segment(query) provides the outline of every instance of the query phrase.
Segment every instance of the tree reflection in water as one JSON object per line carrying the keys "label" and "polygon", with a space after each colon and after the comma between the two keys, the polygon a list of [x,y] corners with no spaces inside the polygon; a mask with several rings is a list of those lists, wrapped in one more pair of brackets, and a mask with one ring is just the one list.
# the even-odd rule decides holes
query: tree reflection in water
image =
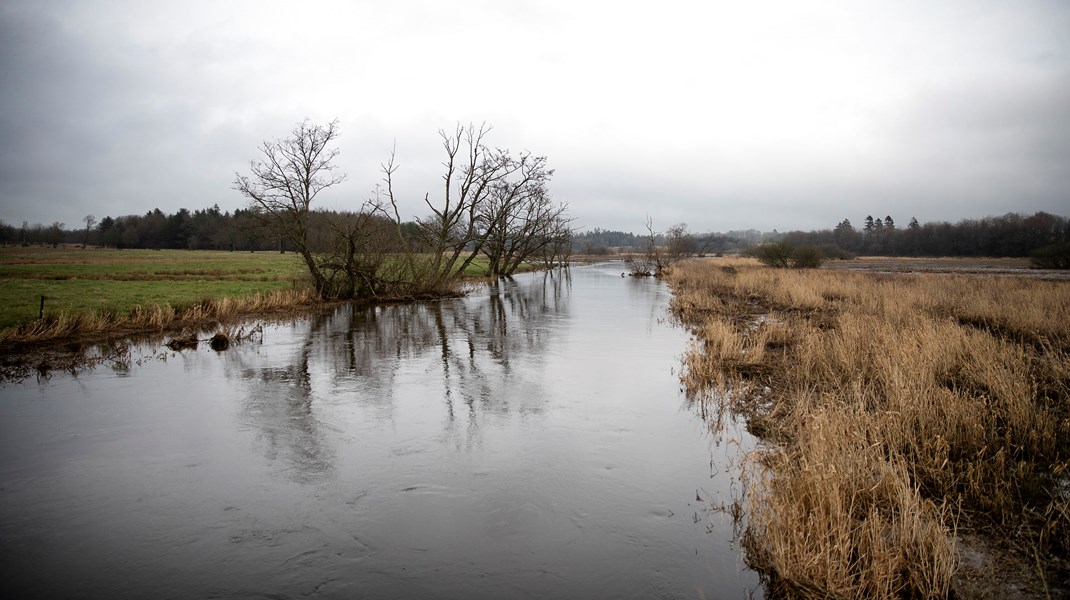
{"label": "tree reflection in water", "polygon": [[[293,350],[287,360],[266,365],[249,364],[250,355],[235,352],[228,355],[228,362],[238,362],[236,372],[245,382],[246,397],[241,404],[240,422],[257,430],[257,442],[262,445],[264,454],[272,463],[280,466],[287,476],[297,481],[310,482],[329,477],[333,469],[333,456],[331,448],[324,443],[320,430],[321,425],[314,414],[309,348],[310,342]],[[313,330],[321,317],[312,317]]]}
{"label": "tree reflection in water", "polygon": [[[405,372],[422,367],[421,393],[428,403],[445,403],[444,435],[460,450],[478,445],[481,420],[488,415],[540,414],[547,403],[540,368],[558,330],[554,324],[567,316],[571,278],[567,269],[543,274],[541,285],[520,285],[509,279],[496,280],[466,298],[399,305],[358,307],[346,304],[331,313],[311,316],[300,341],[273,351],[272,357],[250,352],[229,352],[226,358],[228,376],[243,379],[246,394],[239,419],[256,431],[266,457],[295,481],[312,482],[332,476],[335,454],[323,429],[338,431],[318,413],[317,403],[357,402],[384,421],[392,419],[395,397]],[[440,378],[430,376],[433,369],[440,372]]]}

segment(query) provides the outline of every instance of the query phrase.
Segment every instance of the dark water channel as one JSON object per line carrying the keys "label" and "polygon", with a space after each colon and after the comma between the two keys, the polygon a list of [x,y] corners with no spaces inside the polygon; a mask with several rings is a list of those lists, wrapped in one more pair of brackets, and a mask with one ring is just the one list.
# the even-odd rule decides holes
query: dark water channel
{"label": "dark water channel", "polygon": [[743,598],[760,595],[757,576],[742,566],[730,518],[708,506],[730,501],[739,430],[715,436],[686,404],[676,375],[688,334],[667,322],[668,289],[660,282],[620,277],[621,265],[573,268],[570,274],[534,274],[475,291],[465,299],[334,313],[264,330],[263,338],[217,353],[204,346],[119,371],[106,369],[5,385],[0,392],[0,598]]}

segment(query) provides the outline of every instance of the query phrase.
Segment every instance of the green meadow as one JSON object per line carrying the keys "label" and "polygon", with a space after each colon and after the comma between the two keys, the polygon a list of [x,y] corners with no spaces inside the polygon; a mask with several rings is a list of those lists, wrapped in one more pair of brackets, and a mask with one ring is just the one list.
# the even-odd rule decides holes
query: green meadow
{"label": "green meadow", "polygon": [[84,249],[2,248],[0,256],[0,329],[38,319],[43,295],[45,316],[55,315],[62,311],[74,314],[89,312],[124,314],[137,306],[166,305],[178,308],[209,299],[250,296],[304,285],[304,267],[295,254],[206,251]]}
{"label": "green meadow", "polygon": [[[308,286],[307,270],[299,256],[293,253],[168,250],[139,250],[0,247],[0,329],[12,327],[38,319],[41,313],[41,297],[45,298],[44,317],[55,317],[61,312],[73,315],[93,312],[123,316],[136,307],[167,306],[179,309],[207,300],[244,297],[287,289],[302,289]],[[486,260],[475,260],[464,273],[468,277],[481,277],[488,273]],[[520,271],[531,270],[534,265],[523,265]]]}

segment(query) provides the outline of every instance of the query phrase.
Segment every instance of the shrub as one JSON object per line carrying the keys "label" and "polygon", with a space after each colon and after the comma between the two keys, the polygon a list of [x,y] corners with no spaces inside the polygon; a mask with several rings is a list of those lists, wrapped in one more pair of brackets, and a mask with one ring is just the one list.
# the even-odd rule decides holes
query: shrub
{"label": "shrub", "polygon": [[762,264],[770,267],[787,268],[792,257],[792,248],[789,244],[782,242],[768,242],[755,247],[751,252]]}
{"label": "shrub", "polygon": [[802,245],[794,249],[791,253],[791,262],[793,268],[819,268],[823,263],[825,259],[825,255],[818,247],[811,245]]}
{"label": "shrub", "polygon": [[1047,245],[1033,250],[1031,254],[1031,260],[1034,268],[1053,269],[1070,269],[1070,241]]}
{"label": "shrub", "polygon": [[824,255],[825,258],[829,260],[852,260],[856,258],[856,254],[848,251],[834,244],[822,244],[817,247]]}

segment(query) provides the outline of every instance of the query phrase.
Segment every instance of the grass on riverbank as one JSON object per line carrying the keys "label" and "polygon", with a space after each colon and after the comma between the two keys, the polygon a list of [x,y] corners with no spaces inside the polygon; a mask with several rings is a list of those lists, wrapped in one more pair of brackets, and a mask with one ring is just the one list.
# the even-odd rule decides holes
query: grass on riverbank
{"label": "grass on riverbank", "polygon": [[[87,335],[157,331],[161,329],[264,312],[275,313],[286,310],[286,302],[295,310],[313,305],[306,267],[294,253],[163,250],[133,250],[62,248],[7,248],[0,249],[0,344],[24,344]],[[466,269],[466,277],[482,277],[487,273],[487,262],[476,260]],[[41,296],[45,297],[42,317]]]}
{"label": "grass on riverbank", "polygon": [[114,319],[140,308],[143,313],[153,307],[171,307],[179,311],[212,300],[268,295],[301,286],[302,266],[293,254],[192,251],[114,250],[67,248],[51,249],[4,248],[0,253],[0,283],[3,287],[0,309],[0,330],[33,325],[40,315],[41,297],[45,297],[43,322],[80,319],[86,322],[105,315]]}
{"label": "grass on riverbank", "polygon": [[316,305],[320,301],[310,290],[281,290],[271,293],[207,299],[176,308],[167,303],[143,307],[139,305],[124,313],[105,311],[60,312],[48,318],[36,320],[0,331],[0,345],[17,345],[96,334],[106,332],[108,337],[191,327],[195,328],[213,322],[221,323],[240,318],[286,313]]}
{"label": "grass on riverbank", "polygon": [[1034,574],[1028,584],[1037,595],[1066,576],[1070,534],[1070,283],[939,274],[882,276],[860,273],[764,269],[749,262],[733,262],[733,270],[722,270],[723,261],[678,264],[671,275],[676,315],[695,328],[699,339],[686,358],[684,381],[692,397],[746,414],[751,430],[769,443],[747,471],[747,522],[744,540],[748,563],[767,574],[778,589],[806,597],[947,597],[953,588],[960,597],[970,596],[957,542],[964,532],[986,533],[989,543],[1023,558]]}

